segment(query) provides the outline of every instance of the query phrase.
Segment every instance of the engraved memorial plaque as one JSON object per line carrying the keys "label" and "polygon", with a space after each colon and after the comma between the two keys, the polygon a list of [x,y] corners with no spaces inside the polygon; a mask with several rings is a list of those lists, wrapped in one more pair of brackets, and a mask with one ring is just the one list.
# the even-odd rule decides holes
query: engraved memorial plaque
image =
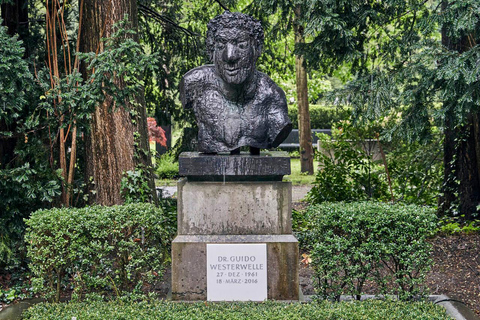
{"label": "engraved memorial plaque", "polygon": [[263,301],[267,299],[267,261],[266,244],[207,244],[207,301]]}

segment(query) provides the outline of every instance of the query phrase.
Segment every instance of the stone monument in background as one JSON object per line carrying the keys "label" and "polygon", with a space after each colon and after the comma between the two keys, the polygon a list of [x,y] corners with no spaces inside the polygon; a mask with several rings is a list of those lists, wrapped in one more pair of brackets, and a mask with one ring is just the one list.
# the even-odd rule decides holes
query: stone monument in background
{"label": "stone monument in background", "polygon": [[[173,300],[249,301],[261,301],[266,299],[285,300],[299,300],[298,267],[298,242],[292,234],[291,217],[291,183],[282,182],[283,175],[290,175],[290,159],[287,153],[260,150],[277,147],[288,135],[292,128],[288,115],[285,94],[268,76],[256,70],[256,62],[262,51],[264,34],[260,23],[248,15],[226,12],[209,21],[207,35],[207,50],[213,64],[195,68],[183,76],[180,89],[182,105],[186,108],[193,108],[198,126],[198,152],[181,153],[179,161],[180,175],[185,176],[178,184],[178,233],[172,244],[172,296]],[[240,152],[241,147],[248,147],[250,152]]]}

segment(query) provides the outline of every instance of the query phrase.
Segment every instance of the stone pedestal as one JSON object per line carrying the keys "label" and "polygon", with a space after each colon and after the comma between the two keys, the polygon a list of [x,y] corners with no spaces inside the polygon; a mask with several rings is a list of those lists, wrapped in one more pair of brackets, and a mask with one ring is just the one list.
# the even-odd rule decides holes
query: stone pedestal
{"label": "stone pedestal", "polygon": [[[267,298],[277,300],[299,300],[298,263],[298,242],[292,234],[291,219],[291,183],[281,181],[284,174],[290,174],[290,160],[287,154],[280,151],[253,156],[242,154],[237,156],[225,155],[204,155],[192,153],[182,154],[179,161],[180,173],[188,177],[178,182],[178,234],[172,244],[172,300],[207,300],[207,244],[266,244],[267,258]],[[206,176],[202,182],[202,173]]]}

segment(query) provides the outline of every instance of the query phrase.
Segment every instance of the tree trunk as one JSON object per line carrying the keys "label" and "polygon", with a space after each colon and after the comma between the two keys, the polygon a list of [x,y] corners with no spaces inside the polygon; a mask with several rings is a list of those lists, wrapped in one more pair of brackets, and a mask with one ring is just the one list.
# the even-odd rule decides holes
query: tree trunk
{"label": "tree trunk", "polygon": [[[298,111],[298,119],[301,166],[301,171],[311,175],[314,173],[313,160],[313,151],[311,131],[309,110],[308,93],[308,85],[304,57],[301,55],[295,55],[296,82]],[[303,26],[299,25],[298,20],[301,14],[300,6],[297,6],[295,10],[294,33],[295,31],[295,44],[304,43]]]}
{"label": "tree trunk", "polygon": [[455,204],[456,197],[455,194],[458,188],[457,183],[457,164],[455,160],[456,156],[456,134],[453,122],[453,111],[451,110],[446,113],[444,129],[444,140],[443,144],[444,158],[443,157],[444,170],[442,191],[442,195],[439,200],[439,210],[441,214],[445,214],[451,211],[451,209]]}
{"label": "tree trunk", "polygon": [[452,121],[447,121],[446,127],[444,133],[445,137],[444,142],[444,175],[443,196],[441,200],[441,213],[452,213],[452,210],[463,216],[465,220],[473,220],[478,214],[477,206],[480,205],[480,172],[479,159],[480,148],[479,115],[476,113],[470,115],[467,123],[460,127],[453,129]]}
{"label": "tree trunk", "polygon": [[480,190],[479,169],[478,165],[477,152],[479,145],[479,138],[478,133],[475,129],[479,125],[473,121],[478,121],[478,114],[471,114],[466,125],[463,128],[461,138],[459,142],[457,160],[458,167],[459,191],[459,196],[460,200],[459,207],[459,214],[464,215],[466,220],[473,220],[476,213],[478,213],[477,207],[480,203]]}
{"label": "tree trunk", "polygon": [[[121,179],[126,171],[133,170],[140,164],[144,164],[147,168],[151,168],[151,160],[148,153],[149,149],[146,113],[144,101],[144,92],[140,91],[136,100],[142,103],[136,110],[138,117],[135,125],[130,114],[126,109],[134,107],[130,105],[126,108],[118,107],[113,111],[113,99],[107,96],[102,104],[98,106],[92,116],[90,132],[87,139],[86,158],[86,172],[90,190],[94,190],[92,202],[103,205],[112,205],[124,203],[121,193]],[[100,39],[111,36],[114,24],[122,20],[127,14],[130,22],[129,29],[138,30],[137,3],[133,0],[84,0],[80,52],[100,52],[104,49]],[[153,182],[153,177],[150,173],[150,185],[155,200],[155,190]],[[122,83],[118,80],[117,84],[120,88]]]}
{"label": "tree trunk", "polygon": [[[460,126],[454,121],[454,105],[457,101],[447,101],[443,104],[451,106],[446,114],[444,134],[444,177],[443,194],[440,210],[445,213],[458,206],[458,215],[464,215],[464,220],[473,220],[478,214],[477,206],[480,205],[480,143],[479,114],[472,112],[468,117],[466,123]],[[471,49],[473,44],[468,41],[467,37],[456,39],[448,37],[446,30],[442,28],[442,44],[449,49],[462,53]],[[448,0],[442,1],[442,9],[445,10],[449,4]]]}

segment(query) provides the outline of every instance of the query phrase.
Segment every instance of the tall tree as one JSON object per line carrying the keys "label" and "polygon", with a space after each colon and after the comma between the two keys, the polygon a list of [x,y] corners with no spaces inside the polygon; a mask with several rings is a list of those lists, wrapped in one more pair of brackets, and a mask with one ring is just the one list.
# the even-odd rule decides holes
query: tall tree
{"label": "tall tree", "polygon": [[[454,202],[458,202],[458,211],[469,219],[479,214],[477,208],[480,204],[480,125],[478,105],[466,113],[462,122],[456,121],[455,109],[458,102],[458,95],[451,95],[443,102],[445,110],[444,149],[444,178],[443,195],[441,203],[443,212],[447,212],[456,206]],[[476,21],[471,22],[470,28],[459,28],[453,24],[442,24],[442,45],[454,55],[465,55],[471,50],[478,50],[479,37],[474,32],[480,30],[480,18],[477,13]],[[457,12],[462,9],[474,9],[467,2],[460,6],[452,1],[443,0],[441,4],[441,13],[452,16],[452,11]],[[462,91],[466,89],[465,84],[459,81],[456,88]],[[448,60],[444,59],[441,63],[449,64]],[[478,93],[472,92],[473,100]],[[466,61],[468,65],[472,61]]]}
{"label": "tall tree", "polygon": [[[298,115],[299,138],[300,148],[301,171],[311,175],[314,173],[313,160],[314,155],[313,150],[311,129],[309,109],[308,88],[307,75],[304,58],[302,54],[296,54],[295,57],[296,83],[297,93]],[[296,5],[294,12],[295,16],[293,24],[296,44],[305,44],[304,31],[304,27],[300,22],[302,6]]]}
{"label": "tall tree", "polygon": [[[143,89],[136,96],[136,101],[126,101],[124,106],[117,105],[117,101],[111,96],[107,95],[102,103],[96,107],[91,120],[86,149],[86,178],[91,179],[94,199],[97,204],[108,205],[121,204],[123,200],[121,192],[121,180],[126,173],[137,169],[139,165],[143,166],[143,173],[151,166],[149,153],[147,123]],[[82,0],[80,6],[81,13],[81,52],[98,52],[104,51],[104,43],[100,39],[111,37],[114,32],[114,24],[128,17],[128,29],[137,30],[138,26],[137,2],[133,0]],[[125,79],[119,78],[112,74],[115,85],[119,88],[125,87]],[[155,199],[153,177],[150,173],[148,179],[152,195]],[[128,35],[138,41],[137,33]]]}
{"label": "tall tree", "polygon": [[[310,2],[305,15],[306,32],[313,40],[301,48],[309,62],[329,71],[347,63],[356,77],[339,94],[354,105],[356,115],[361,118],[395,117],[399,119],[394,128],[384,133],[386,139],[396,133],[407,140],[419,139],[427,142],[433,126],[438,126],[445,135],[444,155],[445,175],[442,210],[462,215],[469,220],[477,216],[480,202],[479,185],[479,137],[480,81],[479,77],[480,45],[480,4],[477,0],[443,1],[429,1],[419,0],[357,1],[315,0]],[[440,42],[439,26],[442,31]]]}

